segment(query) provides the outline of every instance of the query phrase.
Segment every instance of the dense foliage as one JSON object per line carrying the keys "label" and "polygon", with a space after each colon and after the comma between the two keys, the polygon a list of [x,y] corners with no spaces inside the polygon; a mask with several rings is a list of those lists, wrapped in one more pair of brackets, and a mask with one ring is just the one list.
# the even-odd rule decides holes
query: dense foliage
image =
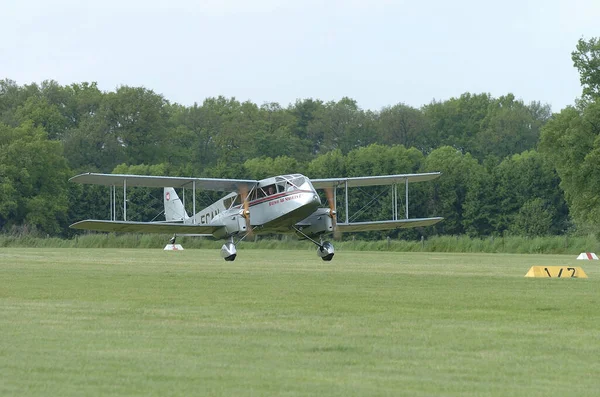
{"label": "dense foliage", "polygon": [[[8,79],[0,80],[0,228],[7,233],[18,228],[32,228],[49,235],[69,235],[69,223],[86,218],[109,218],[108,188],[67,184],[68,176],[87,171],[234,178],[259,178],[276,174],[298,172],[314,177],[349,176],[436,171],[445,173],[434,183],[411,185],[410,216],[445,216],[445,221],[432,228],[391,233],[391,237],[427,234],[484,236],[508,234],[534,236],[565,233],[576,229],[570,221],[569,210],[578,229],[587,230],[600,219],[599,172],[600,122],[598,54],[598,39],[581,40],[573,54],[574,65],[580,72],[584,92],[576,107],[569,107],[552,116],[550,106],[535,102],[527,104],[510,94],[495,98],[488,94],[466,94],[444,101],[436,101],[417,109],[401,103],[375,111],[361,109],[353,98],[327,102],[306,98],[284,107],[276,103],[256,104],[223,97],[209,98],[191,106],[176,104],[147,88],[122,86],[111,92],[100,91],[94,82],[62,86],[52,80],[21,86]],[[355,220],[391,218],[391,188],[365,189],[351,196],[350,211]],[[150,220],[160,214],[160,192],[150,189],[137,189],[130,194],[129,220]],[[198,197],[210,201],[215,195],[205,192]],[[541,136],[541,152],[536,151]]]}

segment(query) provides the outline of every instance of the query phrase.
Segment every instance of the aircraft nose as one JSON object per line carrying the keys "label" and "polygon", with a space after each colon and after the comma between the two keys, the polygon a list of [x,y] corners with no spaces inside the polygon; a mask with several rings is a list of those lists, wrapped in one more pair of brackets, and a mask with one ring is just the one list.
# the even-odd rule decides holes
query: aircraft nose
{"label": "aircraft nose", "polygon": [[314,202],[319,205],[321,205],[321,202],[320,198],[318,194],[314,194],[313,197],[313,202]]}

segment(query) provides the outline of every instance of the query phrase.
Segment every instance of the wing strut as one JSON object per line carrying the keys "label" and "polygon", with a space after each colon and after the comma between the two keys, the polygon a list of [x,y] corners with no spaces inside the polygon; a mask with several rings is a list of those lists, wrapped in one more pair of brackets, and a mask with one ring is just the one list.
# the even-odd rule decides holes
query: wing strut
{"label": "wing strut", "polygon": [[[113,185],[109,185],[109,218],[112,222],[117,220],[117,210],[116,185],[112,184]],[[123,221],[127,221],[127,180],[125,177],[123,180]],[[192,181],[192,188],[193,194],[192,198],[193,206],[193,210],[192,223],[196,225],[195,213],[196,215],[196,181]],[[185,187],[183,186],[182,201],[185,208]]]}
{"label": "wing strut", "polygon": [[126,203],[127,203],[126,192],[126,179],[123,179],[123,191],[124,195],[123,200],[123,210],[124,208],[123,216],[123,220],[126,221],[126,212],[127,208]]}
{"label": "wing strut", "polygon": [[110,205],[109,209],[110,213],[110,220],[113,221],[115,220],[116,212],[115,204],[116,198],[115,187],[116,186],[113,185],[109,186],[109,201]]}
{"label": "wing strut", "polygon": [[193,212],[192,223],[195,224],[196,224],[196,180],[192,181],[193,195]]}
{"label": "wing strut", "polygon": [[393,184],[392,189],[392,202],[393,200],[392,207],[392,219],[397,221],[398,217],[397,196],[397,184]]}
{"label": "wing strut", "polygon": [[410,180],[406,179],[405,184],[405,219],[409,219],[408,206],[408,195],[409,197],[408,189],[408,185],[409,181]]}
{"label": "wing strut", "polygon": [[345,206],[346,218],[346,222],[344,223],[349,223],[348,198],[348,182],[346,179],[345,184]]}
{"label": "wing strut", "polygon": [[[392,201],[391,205],[392,215],[392,220],[396,221],[400,219],[400,214],[401,208],[399,208],[399,200],[398,187],[401,182],[399,183],[392,183],[391,197]],[[349,207],[349,191],[348,180],[344,180],[344,190],[345,216],[345,223],[350,224]],[[410,179],[405,177],[404,180],[405,193],[404,212],[404,219],[409,219],[409,186],[408,186]],[[332,189],[333,191],[333,195],[334,207],[337,203],[336,194],[337,193],[337,189],[342,184],[338,182],[338,185],[334,185]]]}

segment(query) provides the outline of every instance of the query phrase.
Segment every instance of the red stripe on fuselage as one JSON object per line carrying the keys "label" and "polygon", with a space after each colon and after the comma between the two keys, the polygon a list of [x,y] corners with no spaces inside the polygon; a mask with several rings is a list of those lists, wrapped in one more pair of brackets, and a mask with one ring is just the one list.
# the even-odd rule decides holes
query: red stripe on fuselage
{"label": "red stripe on fuselage", "polygon": [[[301,193],[314,193],[313,191],[307,190],[295,190],[293,191],[280,193],[265,197],[252,201],[249,202],[249,206],[251,207],[255,205],[262,204],[262,203],[278,199],[288,196]],[[239,207],[241,206],[237,206],[235,207]]]}

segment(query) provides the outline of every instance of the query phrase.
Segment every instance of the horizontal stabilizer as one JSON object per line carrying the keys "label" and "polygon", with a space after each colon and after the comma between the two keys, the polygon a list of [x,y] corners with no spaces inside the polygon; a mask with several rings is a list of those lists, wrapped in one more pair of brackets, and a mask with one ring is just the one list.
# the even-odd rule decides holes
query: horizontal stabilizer
{"label": "horizontal stabilizer", "polygon": [[84,220],[70,225],[72,229],[90,230],[106,232],[130,232],[153,233],[174,233],[179,234],[183,233],[188,234],[212,236],[213,232],[221,228],[221,225],[205,225],[162,222],[142,222],[120,221],[92,220]]}
{"label": "horizontal stabilizer", "polygon": [[439,222],[444,219],[441,217],[433,217],[431,218],[419,218],[382,221],[363,222],[345,223],[337,223],[336,229],[341,232],[354,232],[373,231],[390,230],[398,228],[410,228],[430,226]]}

